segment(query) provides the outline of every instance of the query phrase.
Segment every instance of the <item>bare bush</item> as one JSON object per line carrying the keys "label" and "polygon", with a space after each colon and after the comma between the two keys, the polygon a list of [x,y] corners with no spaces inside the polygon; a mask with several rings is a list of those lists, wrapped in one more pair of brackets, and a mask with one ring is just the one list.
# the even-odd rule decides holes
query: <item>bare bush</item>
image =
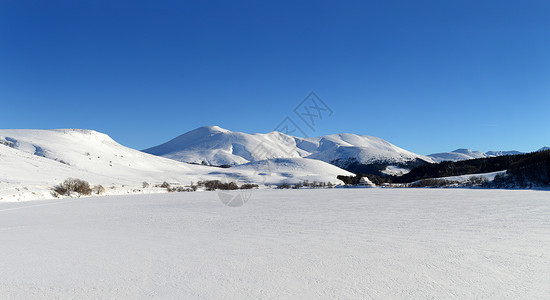
{"label": "bare bush", "polygon": [[92,193],[92,189],[90,188],[89,183],[83,180],[79,179],[72,178],[68,178],[62,183],[57,186],[56,186],[52,189],[57,193],[61,195],[65,195],[69,196],[71,192],[75,192],[82,195],[89,195]]}
{"label": "bare bush", "polygon": [[246,183],[242,185],[241,185],[240,189],[250,189],[256,188],[260,187],[256,184]]}
{"label": "bare bush", "polygon": [[97,185],[93,187],[92,190],[93,193],[99,195],[103,194],[105,192],[105,188],[101,185]]}
{"label": "bare bush", "polygon": [[235,182],[223,183],[221,181],[217,180],[211,180],[207,181],[199,181],[197,184],[200,186],[204,186],[207,191],[213,191],[218,189],[223,190],[235,190],[239,188],[237,184]]}
{"label": "bare bush", "polygon": [[283,183],[279,185],[278,188],[281,189],[289,189],[293,187],[289,184],[287,183]]}
{"label": "bare bush", "polygon": [[144,188],[148,188],[150,186],[148,182],[144,181],[142,184],[143,189]]}

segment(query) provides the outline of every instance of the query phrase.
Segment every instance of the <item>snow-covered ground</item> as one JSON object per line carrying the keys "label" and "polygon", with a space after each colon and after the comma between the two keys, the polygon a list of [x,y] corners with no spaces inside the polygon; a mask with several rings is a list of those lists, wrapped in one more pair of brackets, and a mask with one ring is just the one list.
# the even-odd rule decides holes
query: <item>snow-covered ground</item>
{"label": "snow-covered ground", "polygon": [[487,180],[488,181],[492,181],[498,175],[505,175],[507,171],[499,171],[495,172],[483,173],[476,174],[472,174],[456,176],[452,176],[439,178],[436,179],[446,180],[455,182],[464,183],[471,179],[473,177],[482,178]]}
{"label": "snow-covered ground", "polygon": [[150,195],[113,196],[0,204],[0,296],[5,299],[73,298],[78,299],[104,298],[239,299],[376,299],[447,298],[476,299],[547,299],[550,291],[550,192],[531,190],[433,189],[326,189],[322,190],[256,190],[246,205],[238,208],[227,207],[218,200],[216,192],[177,193]]}
{"label": "snow-covered ground", "polygon": [[410,169],[400,167],[396,166],[388,165],[385,170],[382,171],[383,174],[396,176],[400,176],[406,174],[410,172]]}

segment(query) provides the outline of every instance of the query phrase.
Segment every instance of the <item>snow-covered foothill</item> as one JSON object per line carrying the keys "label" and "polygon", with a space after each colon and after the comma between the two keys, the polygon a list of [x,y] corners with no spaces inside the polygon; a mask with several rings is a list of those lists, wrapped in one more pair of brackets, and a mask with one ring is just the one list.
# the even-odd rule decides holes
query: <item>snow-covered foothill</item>
{"label": "snow-covered foothill", "polygon": [[[107,135],[90,130],[70,129],[59,130],[0,130],[0,201],[16,201],[51,198],[55,196],[51,193],[52,187],[71,177],[87,181],[92,185],[103,185],[107,194],[149,193],[165,191],[154,187],[165,181],[173,185],[189,185],[201,180],[235,181],[239,184],[246,183],[255,183],[261,185],[265,183],[276,184],[288,181],[296,182],[308,180],[330,181],[335,184],[337,175],[347,175],[351,173],[324,162],[304,159],[294,162],[292,167],[285,161],[274,161],[270,163],[271,171],[262,170],[253,165],[241,166],[237,169],[229,169],[183,163],[166,158],[149,154],[120,145]],[[147,188],[143,188],[143,181],[151,185]]]}

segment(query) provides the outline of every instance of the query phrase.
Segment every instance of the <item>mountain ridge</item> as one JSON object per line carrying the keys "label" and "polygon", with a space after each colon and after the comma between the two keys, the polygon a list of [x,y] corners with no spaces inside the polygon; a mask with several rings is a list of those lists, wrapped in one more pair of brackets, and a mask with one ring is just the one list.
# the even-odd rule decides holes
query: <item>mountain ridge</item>
{"label": "mountain ridge", "polygon": [[371,136],[346,133],[307,138],[290,136],[280,132],[274,131],[267,133],[255,133],[251,134],[231,131],[217,126],[205,126],[190,131],[160,145],[142,150],[144,152],[180,161],[191,163],[201,163],[211,165],[237,165],[270,158],[309,158],[323,161],[345,169],[353,165],[370,165],[375,164],[404,166],[411,162],[434,162],[429,156],[419,155],[398,147],[380,138]]}
{"label": "mountain ridge", "polygon": [[488,152],[475,151],[465,148],[460,148],[450,152],[446,152],[436,153],[428,155],[430,157],[436,162],[449,161],[457,161],[473,159],[494,157],[506,155],[511,155],[524,154],[524,152],[514,150],[506,151],[486,151]]}

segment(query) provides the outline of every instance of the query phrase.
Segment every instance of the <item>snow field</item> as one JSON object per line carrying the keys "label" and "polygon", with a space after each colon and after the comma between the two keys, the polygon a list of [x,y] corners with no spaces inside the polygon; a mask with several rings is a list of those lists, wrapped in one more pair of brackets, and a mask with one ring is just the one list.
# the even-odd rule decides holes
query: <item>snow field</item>
{"label": "snow field", "polygon": [[547,191],[459,189],[327,189],[323,190],[256,190],[246,205],[236,208],[225,207],[213,192],[98,197],[74,199],[31,201],[23,203],[0,203],[0,294],[4,298],[77,298],[81,299],[106,298],[264,299],[284,298],[363,299],[441,298],[544,299],[550,294],[550,198]]}

